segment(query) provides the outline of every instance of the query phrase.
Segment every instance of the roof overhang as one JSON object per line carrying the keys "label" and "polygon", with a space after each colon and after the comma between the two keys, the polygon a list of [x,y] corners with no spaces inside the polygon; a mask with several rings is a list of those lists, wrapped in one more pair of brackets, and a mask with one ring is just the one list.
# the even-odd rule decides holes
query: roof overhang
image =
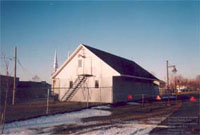
{"label": "roof overhang", "polygon": [[158,79],[149,78],[136,76],[129,75],[121,74],[121,76],[126,77],[137,79],[146,80],[154,81],[158,81]]}

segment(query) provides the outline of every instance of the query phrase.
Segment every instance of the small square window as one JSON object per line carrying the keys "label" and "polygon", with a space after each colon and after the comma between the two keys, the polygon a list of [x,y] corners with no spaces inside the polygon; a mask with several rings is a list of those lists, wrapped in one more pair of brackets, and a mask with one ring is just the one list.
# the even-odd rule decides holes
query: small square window
{"label": "small square window", "polygon": [[69,88],[73,88],[73,81],[70,81],[69,84]]}
{"label": "small square window", "polygon": [[78,60],[78,67],[82,67],[82,60]]}
{"label": "small square window", "polygon": [[95,80],[95,88],[99,88],[99,81],[97,80]]}

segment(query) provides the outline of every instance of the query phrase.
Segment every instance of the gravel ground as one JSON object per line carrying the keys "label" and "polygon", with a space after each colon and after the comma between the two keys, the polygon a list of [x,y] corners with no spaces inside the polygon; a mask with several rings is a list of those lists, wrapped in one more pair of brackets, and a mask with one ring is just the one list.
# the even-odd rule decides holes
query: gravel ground
{"label": "gravel ground", "polygon": [[186,101],[182,102],[182,106],[176,111],[166,119],[160,123],[160,125],[167,126],[168,126],[167,128],[163,128],[159,127],[156,128],[151,131],[150,135],[200,135],[200,103],[198,99],[194,102]]}

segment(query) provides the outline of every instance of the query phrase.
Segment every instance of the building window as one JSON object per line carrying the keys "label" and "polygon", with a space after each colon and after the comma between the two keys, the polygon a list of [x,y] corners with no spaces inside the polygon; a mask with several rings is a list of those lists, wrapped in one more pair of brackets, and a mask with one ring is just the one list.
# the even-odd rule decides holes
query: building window
{"label": "building window", "polygon": [[99,88],[99,81],[97,80],[95,80],[95,88]]}
{"label": "building window", "polygon": [[73,81],[70,81],[69,84],[69,88],[73,88]]}
{"label": "building window", "polygon": [[78,60],[78,67],[82,67],[82,60]]}

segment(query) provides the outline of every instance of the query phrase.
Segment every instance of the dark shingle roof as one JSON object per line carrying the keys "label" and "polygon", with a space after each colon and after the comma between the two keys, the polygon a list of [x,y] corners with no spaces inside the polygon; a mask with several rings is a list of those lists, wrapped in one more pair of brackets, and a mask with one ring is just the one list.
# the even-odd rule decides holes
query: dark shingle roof
{"label": "dark shingle roof", "polygon": [[146,78],[158,80],[157,78],[144,69],[140,66],[134,62],[130,60],[114,55],[100,50],[94,48],[86,45],[83,45],[87,48],[97,56],[110,66],[121,74],[126,75],[141,77],[145,77]]}

